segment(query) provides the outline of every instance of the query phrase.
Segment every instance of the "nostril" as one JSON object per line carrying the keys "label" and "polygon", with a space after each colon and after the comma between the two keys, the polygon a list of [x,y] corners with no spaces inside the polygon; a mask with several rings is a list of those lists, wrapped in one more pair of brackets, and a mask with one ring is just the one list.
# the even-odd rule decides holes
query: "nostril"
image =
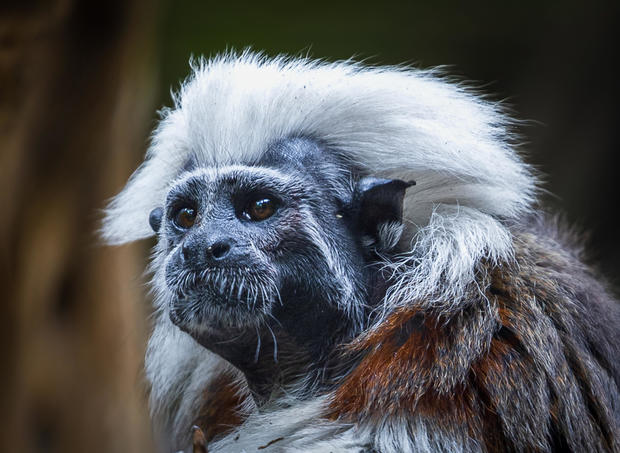
{"label": "nostril", "polygon": [[221,259],[225,257],[229,252],[231,247],[229,243],[225,242],[216,242],[210,247],[209,248],[211,254],[214,259]]}

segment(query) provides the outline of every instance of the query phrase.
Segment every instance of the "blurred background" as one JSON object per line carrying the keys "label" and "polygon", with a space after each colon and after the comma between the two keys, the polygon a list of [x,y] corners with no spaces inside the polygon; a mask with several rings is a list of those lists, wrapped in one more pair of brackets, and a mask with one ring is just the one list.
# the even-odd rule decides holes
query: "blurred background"
{"label": "blurred background", "polygon": [[189,56],[213,55],[228,48],[252,47],[272,55],[280,53],[301,54],[333,60],[355,56],[375,64],[411,63],[422,68],[449,64],[448,73],[473,82],[496,100],[508,100],[517,118],[532,120],[519,131],[524,135],[526,158],[546,175],[546,204],[553,210],[562,210],[570,221],[589,233],[590,257],[617,288],[619,281],[620,251],[616,173],[620,167],[619,97],[617,77],[618,1],[428,1],[282,2],[171,0],[109,0],[105,2],[66,0],[4,2],[0,2],[0,274],[4,297],[0,302],[0,349],[2,356],[0,384],[0,452],[145,452],[153,450],[142,374],[143,356],[149,325],[150,304],[143,273],[151,242],[113,248],[101,246],[96,234],[105,200],[117,193],[142,159],[160,107],[171,105],[170,93],[188,73]]}

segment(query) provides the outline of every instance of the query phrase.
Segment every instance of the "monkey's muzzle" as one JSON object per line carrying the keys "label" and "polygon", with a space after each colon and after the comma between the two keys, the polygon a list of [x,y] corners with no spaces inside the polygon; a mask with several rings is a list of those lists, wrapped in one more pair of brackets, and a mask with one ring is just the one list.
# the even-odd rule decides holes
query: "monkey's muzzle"
{"label": "monkey's muzzle", "polygon": [[277,299],[278,290],[274,280],[270,278],[268,270],[257,268],[238,267],[234,268],[208,268],[199,273],[185,270],[181,272],[169,269],[166,280],[168,287],[172,294],[169,309],[172,322],[182,328],[192,325],[209,325],[214,327],[246,325],[248,318],[256,319],[256,315],[267,312],[272,302]]}

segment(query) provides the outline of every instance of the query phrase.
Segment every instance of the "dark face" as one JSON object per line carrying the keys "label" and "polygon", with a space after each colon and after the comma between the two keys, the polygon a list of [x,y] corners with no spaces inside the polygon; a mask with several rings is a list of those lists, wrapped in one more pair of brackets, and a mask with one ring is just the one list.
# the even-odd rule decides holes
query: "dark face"
{"label": "dark face", "polygon": [[[276,170],[262,167],[227,167],[216,170],[204,169],[189,173],[170,191],[166,203],[163,227],[167,241],[166,282],[174,296],[170,306],[170,316],[178,326],[191,330],[238,328],[258,324],[273,313],[274,305],[284,304],[283,296],[302,291],[307,294],[324,292],[329,297],[344,296],[342,289],[329,282],[333,272],[340,272],[348,285],[357,285],[356,278],[363,273],[362,258],[345,222],[340,219],[338,201],[332,197],[305,188],[306,181],[294,175],[285,175]],[[342,250],[332,250],[334,239]]]}
{"label": "dark face", "polygon": [[365,178],[356,183],[351,172],[324,156],[316,144],[302,139],[272,147],[257,165],[194,169],[183,174],[169,192],[164,208],[152,211],[150,222],[154,229],[160,233],[160,246],[163,250],[163,267],[171,321],[206,346],[226,358],[245,372],[259,362],[260,344],[269,341],[274,345],[273,361],[277,362],[276,343],[280,344],[280,356],[288,351],[306,351],[310,361],[315,362],[339,341],[361,329],[369,309],[368,288],[373,259],[367,244],[378,241],[379,227],[388,223],[400,223],[401,205],[407,183]]}

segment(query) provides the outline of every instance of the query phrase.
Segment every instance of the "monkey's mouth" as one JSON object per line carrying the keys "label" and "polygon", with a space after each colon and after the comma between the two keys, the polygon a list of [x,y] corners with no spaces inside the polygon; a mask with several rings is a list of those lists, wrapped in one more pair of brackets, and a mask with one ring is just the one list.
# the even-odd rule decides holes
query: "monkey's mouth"
{"label": "monkey's mouth", "polygon": [[227,327],[238,327],[248,324],[251,319],[255,320],[257,315],[268,313],[273,302],[278,300],[278,292],[276,280],[270,277],[271,273],[255,268],[210,268],[198,273],[186,271],[178,274],[173,278],[166,278],[168,287],[173,295],[170,301],[170,317],[174,324],[186,329],[191,325],[193,329],[200,327],[222,328]]}

